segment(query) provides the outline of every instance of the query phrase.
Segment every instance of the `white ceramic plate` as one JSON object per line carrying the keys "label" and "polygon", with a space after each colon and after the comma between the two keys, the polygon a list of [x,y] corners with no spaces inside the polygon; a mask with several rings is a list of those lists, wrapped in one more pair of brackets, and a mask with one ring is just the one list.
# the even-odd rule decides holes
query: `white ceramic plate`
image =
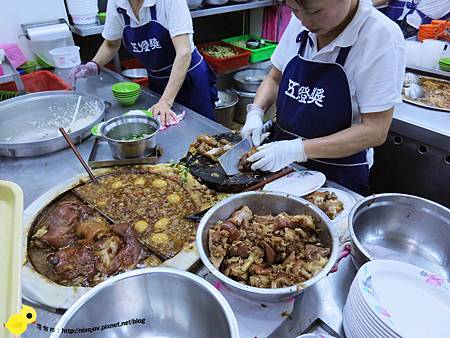
{"label": "white ceramic plate", "polygon": [[338,222],[347,217],[353,207],[356,203],[356,201],[354,197],[348,193],[340,189],[332,188],[327,188],[321,188],[316,191],[325,192],[323,191],[333,192],[337,195],[338,199],[343,202],[344,208],[344,210],[338,214],[337,215],[334,220],[331,221],[336,222]]}
{"label": "white ceramic plate", "polygon": [[364,300],[373,312],[392,330],[402,336],[410,338],[429,337],[447,337],[450,330],[450,285],[444,278],[412,265],[396,261],[382,260],[376,260],[365,264],[357,274],[358,286]]}
{"label": "white ceramic plate", "polygon": [[298,196],[304,196],[309,194],[319,189],[325,183],[326,179],[325,175],[323,173],[316,171],[305,170],[303,171],[296,171],[274,181],[264,186],[263,190],[266,191],[279,192],[293,195]]}

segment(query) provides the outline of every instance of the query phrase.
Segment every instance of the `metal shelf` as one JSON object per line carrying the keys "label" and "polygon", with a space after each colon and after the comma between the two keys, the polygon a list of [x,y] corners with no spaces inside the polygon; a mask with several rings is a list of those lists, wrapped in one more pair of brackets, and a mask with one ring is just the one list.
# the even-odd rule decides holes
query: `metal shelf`
{"label": "metal shelf", "polygon": [[196,18],[227,13],[233,12],[253,9],[267,7],[276,4],[276,2],[272,0],[260,0],[258,1],[254,1],[242,3],[234,3],[228,4],[221,6],[207,6],[209,7],[204,6],[200,9],[192,10],[191,13],[192,18]]}
{"label": "metal shelf", "polygon": [[[221,6],[204,6],[199,9],[193,10],[192,9],[191,14],[192,18],[196,18],[227,13],[260,8],[276,5],[277,1],[275,0],[259,0],[255,1],[251,1],[243,3],[234,3],[228,4]],[[104,25],[97,23],[96,24],[82,25],[71,25],[70,28],[73,33],[83,37],[86,36],[97,35],[102,33]]]}

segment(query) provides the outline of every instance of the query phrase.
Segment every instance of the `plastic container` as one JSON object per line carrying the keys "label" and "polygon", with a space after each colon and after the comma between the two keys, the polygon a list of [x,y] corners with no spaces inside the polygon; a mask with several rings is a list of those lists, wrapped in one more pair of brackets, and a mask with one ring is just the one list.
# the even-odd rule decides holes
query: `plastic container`
{"label": "plastic container", "polygon": [[98,18],[100,24],[104,24],[106,20],[106,12],[102,12],[97,14]]}
{"label": "plastic container", "polygon": [[66,47],[61,47],[53,49],[49,52],[54,59],[56,69],[57,68],[71,68],[81,63],[80,54],[80,47],[76,46],[64,46]]}
{"label": "plastic container", "polygon": [[424,40],[422,44],[421,62],[421,66],[425,68],[430,68],[434,69],[437,66],[446,45],[446,42],[442,41],[434,40],[430,39],[428,40]]}
{"label": "plastic container", "polygon": [[[45,70],[42,70],[21,76],[26,92],[31,93],[44,91],[57,90],[67,90],[72,88],[60,78],[49,71]],[[9,83],[0,84],[0,90],[9,91],[16,91],[18,90],[14,82],[7,82]]]}
{"label": "plastic container", "polygon": [[[277,46],[277,43],[269,40],[263,39],[260,37],[253,35],[242,35],[240,36],[224,39],[222,41],[235,45],[248,51],[251,53],[249,61],[251,63],[257,63],[263,61],[269,60],[275,50]],[[266,45],[264,47],[253,49],[247,48],[245,42],[250,39],[254,39],[259,41],[264,40]]]}
{"label": "plastic container", "polygon": [[[22,255],[22,226],[23,204],[23,193],[20,187],[12,182],[0,180],[0,213],[1,217],[0,228],[1,233],[0,240],[0,271],[2,272],[0,278],[0,297],[2,304],[0,307],[0,322],[5,324],[10,316],[19,312],[21,304],[21,277]],[[12,337],[5,328],[2,327],[0,334],[1,338]]]}
{"label": "plastic container", "polygon": [[82,25],[93,24],[97,22],[97,13],[92,13],[88,14],[71,14],[71,18],[72,18],[74,24],[78,25]]}
{"label": "plastic container", "polygon": [[[228,43],[221,41],[198,45],[197,48],[204,58],[213,69],[217,73],[223,73],[229,71],[235,70],[245,66],[249,64],[249,58],[251,53],[244,49]],[[226,46],[232,48],[236,55],[231,57],[225,58],[219,58],[213,57],[204,52],[204,49],[209,46],[214,46],[212,45],[221,46]]]}

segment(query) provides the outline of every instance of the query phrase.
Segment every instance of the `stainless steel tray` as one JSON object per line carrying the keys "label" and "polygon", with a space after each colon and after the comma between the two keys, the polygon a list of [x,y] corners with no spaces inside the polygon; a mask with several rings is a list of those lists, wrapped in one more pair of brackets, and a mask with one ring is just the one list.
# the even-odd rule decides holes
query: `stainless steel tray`
{"label": "stainless steel tray", "polygon": [[91,168],[98,168],[116,166],[124,165],[147,164],[155,164],[159,163],[159,158],[161,155],[161,149],[158,147],[156,148],[155,153],[148,157],[139,158],[121,159],[120,160],[113,157],[111,150],[107,142],[97,137],[93,145],[88,161],[88,163]]}
{"label": "stainless steel tray", "polygon": [[75,121],[70,127],[69,134],[74,143],[79,143],[90,135],[90,129],[102,120],[106,109],[105,101],[89,94],[66,91],[45,91],[16,97],[0,103],[0,156],[15,157],[24,157],[41,155],[62,149],[68,146],[58,130],[59,127],[68,128],[71,123],[79,95],[82,96],[80,107]]}

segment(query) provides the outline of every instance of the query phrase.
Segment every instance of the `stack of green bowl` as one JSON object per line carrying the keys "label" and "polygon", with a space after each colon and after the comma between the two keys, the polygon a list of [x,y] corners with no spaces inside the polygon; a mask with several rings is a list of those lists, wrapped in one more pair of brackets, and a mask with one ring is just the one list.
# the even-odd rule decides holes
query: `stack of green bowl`
{"label": "stack of green bowl", "polygon": [[136,83],[132,82],[122,82],[114,84],[111,88],[114,96],[122,105],[127,106],[133,105],[137,100],[139,98],[141,91],[140,85]]}
{"label": "stack of green bowl", "polygon": [[450,72],[450,58],[448,57],[446,58],[441,58],[439,62],[439,66],[441,70],[445,71]]}

